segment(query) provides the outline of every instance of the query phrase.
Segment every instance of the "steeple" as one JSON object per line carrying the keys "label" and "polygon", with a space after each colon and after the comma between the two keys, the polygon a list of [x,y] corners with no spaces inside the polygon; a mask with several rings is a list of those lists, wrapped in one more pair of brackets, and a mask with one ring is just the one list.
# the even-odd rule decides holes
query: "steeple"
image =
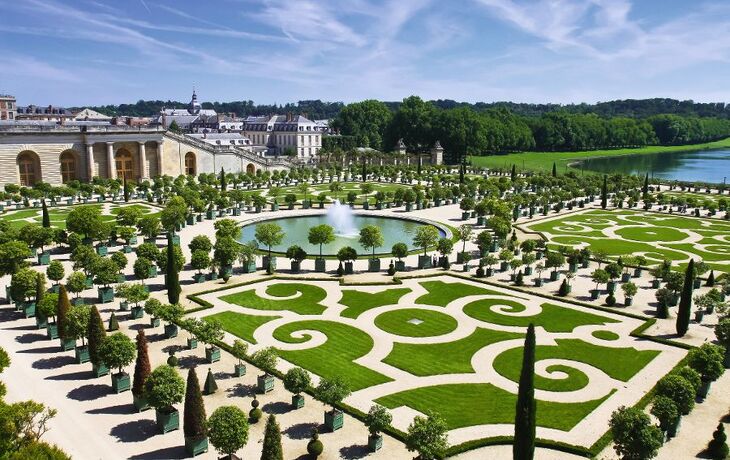
{"label": "steeple", "polygon": [[194,86],[191,101],[189,105],[188,112],[191,114],[196,114],[200,112],[201,106],[197,99],[197,95],[196,94]]}

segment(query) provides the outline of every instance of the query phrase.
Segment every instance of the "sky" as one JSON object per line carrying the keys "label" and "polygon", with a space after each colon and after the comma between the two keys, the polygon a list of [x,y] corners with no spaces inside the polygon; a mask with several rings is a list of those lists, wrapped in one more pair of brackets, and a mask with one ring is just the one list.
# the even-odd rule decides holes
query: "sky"
{"label": "sky", "polygon": [[164,0],[0,0],[0,55],[3,71],[0,75],[0,92],[16,95],[19,104],[75,106],[129,103],[144,99],[188,101],[194,86],[201,101],[252,100],[257,103],[283,103],[309,99],[350,102],[372,98],[393,101],[415,94],[423,98],[478,102],[506,101],[544,103],[590,103],[617,99],[662,97],[720,102],[730,101],[730,0]]}

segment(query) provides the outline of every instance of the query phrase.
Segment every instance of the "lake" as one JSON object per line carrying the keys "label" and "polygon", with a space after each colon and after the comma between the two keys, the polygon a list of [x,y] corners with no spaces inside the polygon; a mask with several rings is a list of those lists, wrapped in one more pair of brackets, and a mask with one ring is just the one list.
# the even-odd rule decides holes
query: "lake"
{"label": "lake", "polygon": [[651,154],[641,154],[587,159],[576,163],[574,167],[602,173],[617,173],[641,175],[649,174],[649,176],[669,180],[706,182],[711,183],[722,183],[725,178],[730,176],[730,148],[720,150],[708,150],[693,152],[671,152]]}

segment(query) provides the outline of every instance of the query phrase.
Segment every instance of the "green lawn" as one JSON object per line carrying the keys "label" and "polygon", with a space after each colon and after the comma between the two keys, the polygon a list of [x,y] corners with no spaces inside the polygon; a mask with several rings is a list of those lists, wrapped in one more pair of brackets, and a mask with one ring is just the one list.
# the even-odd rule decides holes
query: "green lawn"
{"label": "green lawn", "polygon": [[372,293],[360,291],[353,289],[343,289],[341,298],[339,303],[348,307],[340,313],[342,317],[355,319],[361,314],[368,310],[386,305],[397,304],[400,298],[411,291],[409,288],[399,288],[395,289],[388,289],[381,292]]}
{"label": "green lawn", "polygon": [[390,381],[388,377],[353,362],[356,359],[368,353],[373,348],[373,340],[367,333],[347,325],[325,320],[309,320],[286,324],[274,330],[274,338],[287,343],[299,343],[306,342],[308,338],[295,338],[291,336],[295,331],[308,330],[317,330],[327,335],[327,341],[318,347],[292,351],[280,350],[280,356],[285,360],[302,367],[324,378],[342,377],[347,381],[352,392],[365,388]]}
{"label": "green lawn", "polygon": [[[514,424],[516,395],[484,382],[484,384],[451,384],[426,387],[400,392],[379,398],[376,402],[390,409],[406,406],[425,413],[431,410],[440,414],[451,429],[484,424]],[[571,429],[611,395],[599,399],[578,403],[560,403],[537,400],[536,421],[538,426],[566,431]]]}
{"label": "green lawn", "polygon": [[472,356],[481,349],[491,344],[506,340],[522,338],[523,334],[478,328],[470,336],[452,342],[433,344],[417,344],[395,343],[391,353],[382,361],[388,364],[417,376],[426,376],[459,373],[473,373],[474,369],[471,364]]}
{"label": "green lawn", "polygon": [[539,171],[550,171],[554,161],[561,173],[566,166],[581,159],[614,156],[644,154],[652,154],[666,152],[685,152],[725,148],[730,147],[730,137],[722,140],[713,142],[680,146],[649,146],[641,148],[615,149],[571,152],[531,152],[515,153],[504,155],[480,156],[472,156],[468,158],[473,165],[481,167],[510,169],[513,164],[520,168]]}
{"label": "green lawn", "polygon": [[457,299],[472,295],[501,295],[496,291],[463,283],[447,283],[438,280],[434,281],[425,281],[420,283],[429,293],[416,299],[416,303],[425,305],[444,306]]}
{"label": "green lawn", "polygon": [[208,320],[216,319],[222,323],[224,330],[250,343],[255,344],[257,343],[253,336],[256,329],[272,320],[280,318],[279,316],[262,316],[250,315],[229,311],[222,312],[207,316],[203,319]]}
{"label": "green lawn", "polygon": [[407,308],[386,312],[379,315],[375,318],[375,324],[379,329],[392,334],[407,337],[429,337],[443,335],[453,331],[457,328],[458,324],[455,318],[447,314],[434,311],[416,308]]}
{"label": "green lawn", "polygon": [[221,300],[248,308],[271,311],[278,311],[287,310],[303,315],[319,315],[327,308],[319,303],[326,298],[326,291],[320,287],[301,283],[279,283],[270,285],[266,289],[266,293],[271,296],[278,297],[287,297],[302,293],[298,297],[290,299],[273,300],[262,298],[257,296],[254,289],[253,289],[219,297]]}
{"label": "green lawn", "polygon": [[536,315],[528,316],[515,316],[502,314],[492,311],[491,307],[495,305],[505,305],[510,307],[508,311],[518,313],[525,310],[525,306],[516,301],[489,298],[480,300],[468,304],[463,308],[464,313],[475,319],[488,323],[510,326],[527,327],[530,323],[543,328],[549,332],[570,332],[578,326],[593,324],[605,324],[619,322],[610,318],[547,303],[541,304],[542,311]]}

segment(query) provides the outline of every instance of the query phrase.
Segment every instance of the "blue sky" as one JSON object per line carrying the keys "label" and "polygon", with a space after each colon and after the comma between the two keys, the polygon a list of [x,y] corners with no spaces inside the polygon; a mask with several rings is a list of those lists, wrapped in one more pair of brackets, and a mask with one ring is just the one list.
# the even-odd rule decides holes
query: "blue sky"
{"label": "blue sky", "polygon": [[133,102],[139,99],[188,100],[194,84],[202,101],[254,100],[259,103],[282,103],[304,99],[355,101],[364,99],[399,100],[414,93],[426,99],[453,99],[462,101],[593,102],[624,98],[668,97],[706,101],[728,101],[730,82],[730,2],[723,0],[204,0],[0,0],[0,54],[4,61],[0,92],[17,95],[19,105],[35,104],[82,105]]}

